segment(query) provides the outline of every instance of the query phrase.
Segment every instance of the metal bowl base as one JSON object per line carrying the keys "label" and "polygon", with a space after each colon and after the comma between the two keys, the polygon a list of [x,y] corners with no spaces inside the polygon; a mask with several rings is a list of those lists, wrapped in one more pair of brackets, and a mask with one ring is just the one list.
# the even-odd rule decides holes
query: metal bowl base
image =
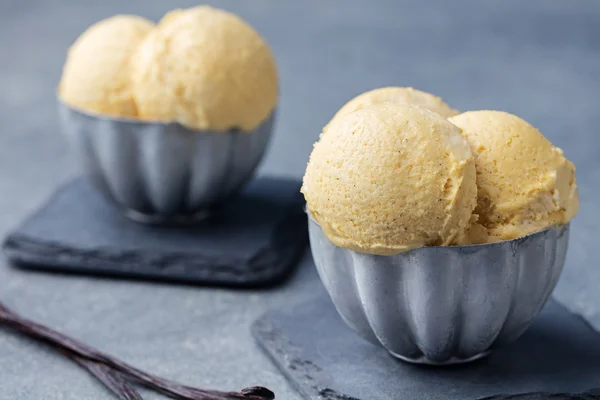
{"label": "metal bowl base", "polygon": [[441,362],[431,360],[424,356],[417,358],[410,358],[391,352],[389,352],[392,356],[400,360],[413,364],[433,366],[447,366],[458,365],[472,362],[488,356],[492,352],[488,350],[467,358],[463,358],[453,357],[445,361]]}
{"label": "metal bowl base", "polygon": [[211,210],[204,210],[191,214],[160,215],[156,214],[146,214],[130,209],[124,210],[124,215],[129,219],[135,222],[150,225],[177,226],[194,225],[207,219],[212,214]]}

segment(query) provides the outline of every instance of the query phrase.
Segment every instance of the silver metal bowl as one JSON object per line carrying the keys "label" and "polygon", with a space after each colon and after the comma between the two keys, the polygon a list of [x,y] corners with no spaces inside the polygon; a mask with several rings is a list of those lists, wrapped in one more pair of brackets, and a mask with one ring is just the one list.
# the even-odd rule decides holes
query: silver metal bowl
{"label": "silver metal bowl", "polygon": [[312,252],[319,275],[338,312],[350,327],[370,342],[382,346],[397,358],[414,363],[444,365],[471,361],[483,357],[493,349],[515,340],[524,332],[549,298],[557,283],[564,264],[568,243],[569,225],[558,226],[514,240],[488,244],[464,246],[426,247],[391,256],[364,254],[336,246],[326,236],[317,222],[309,216],[309,233]]}
{"label": "silver metal bowl", "polygon": [[236,191],[250,178],[263,156],[272,132],[274,113],[254,131],[249,133],[233,131],[228,132],[192,131],[177,123],[144,122],[132,119],[121,119],[89,113],[70,107],[59,100],[59,110],[64,129],[78,157],[82,169],[91,182],[111,201],[131,218],[143,222],[157,223],[168,222],[186,222],[202,216]]}

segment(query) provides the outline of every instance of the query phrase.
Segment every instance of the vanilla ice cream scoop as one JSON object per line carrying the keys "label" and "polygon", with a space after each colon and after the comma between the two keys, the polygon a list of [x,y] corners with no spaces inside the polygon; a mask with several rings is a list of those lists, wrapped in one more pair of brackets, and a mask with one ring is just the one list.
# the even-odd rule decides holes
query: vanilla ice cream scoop
{"label": "vanilla ice cream scoop", "polygon": [[[448,105],[439,97],[432,94],[409,87],[383,87],[360,94],[349,101],[334,115],[332,122],[336,118],[358,110],[367,106],[388,102],[405,104],[417,106],[424,108],[436,113],[445,118],[459,114],[459,112]],[[326,130],[331,123],[331,122],[323,129]]]}
{"label": "vanilla ice cream scoop", "polygon": [[140,17],[128,15],[118,15],[92,24],[74,43],[69,49],[62,76],[58,88],[58,95],[68,105],[88,111],[120,117],[137,117],[137,110],[131,89],[130,78],[131,73],[130,66],[132,55],[139,44],[154,27],[152,22]]}
{"label": "vanilla ice cream scoop", "polygon": [[458,128],[437,114],[425,109],[403,104],[386,103],[366,107],[335,119],[327,132],[315,145],[304,175],[302,191],[306,199],[308,210],[332,242],[339,246],[366,253],[389,255],[428,245],[447,245],[468,226],[476,201],[475,165],[473,156],[466,140],[462,137]]}
{"label": "vanilla ice cream scoop", "polygon": [[[479,235],[480,240],[472,239],[473,243],[485,241],[492,242],[516,238],[545,229],[555,224],[566,224],[578,211],[579,203],[574,165],[565,158],[562,150],[554,146],[535,128],[519,117],[500,111],[469,111],[451,118],[448,120],[462,129],[462,133],[469,142],[476,159],[478,198],[475,214],[479,215],[477,223],[487,230],[489,236],[486,241],[484,235]],[[473,231],[482,230],[474,227]]]}
{"label": "vanilla ice cream scoop", "polygon": [[225,131],[236,128],[245,131],[252,131],[272,113],[278,99],[278,79],[275,59],[267,44],[253,28],[234,14],[207,6],[199,6],[190,9],[173,11],[165,16],[157,28],[144,41],[138,49],[133,66],[133,81],[134,95],[141,118],[150,120],[175,121],[195,130]]}

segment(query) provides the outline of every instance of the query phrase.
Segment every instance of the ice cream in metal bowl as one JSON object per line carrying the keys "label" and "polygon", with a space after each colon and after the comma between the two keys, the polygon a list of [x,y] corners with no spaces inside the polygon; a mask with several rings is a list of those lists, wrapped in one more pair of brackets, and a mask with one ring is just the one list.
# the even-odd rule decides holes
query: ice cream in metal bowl
{"label": "ice cream in metal bowl", "polygon": [[69,49],[58,90],[61,119],[85,174],[105,196],[134,219],[147,222],[188,221],[205,214],[234,193],[250,178],[263,156],[271,135],[278,96],[278,79],[275,59],[268,45],[250,25],[234,14],[207,6],[199,6],[188,9],[169,12],[156,24],[137,16],[119,15],[101,21],[88,28]]}
{"label": "ice cream in metal bowl", "polygon": [[438,365],[456,364],[481,358],[492,350],[516,339],[526,330],[551,295],[563,268],[568,244],[569,221],[577,212],[579,205],[574,165],[538,131],[522,119],[510,114],[494,111],[467,112],[448,119],[419,105],[409,105],[403,98],[401,103],[371,104],[334,118],[315,145],[304,175],[302,191],[306,198],[311,249],[320,278],[344,321],[364,338],[387,349],[393,356],[409,362]]}

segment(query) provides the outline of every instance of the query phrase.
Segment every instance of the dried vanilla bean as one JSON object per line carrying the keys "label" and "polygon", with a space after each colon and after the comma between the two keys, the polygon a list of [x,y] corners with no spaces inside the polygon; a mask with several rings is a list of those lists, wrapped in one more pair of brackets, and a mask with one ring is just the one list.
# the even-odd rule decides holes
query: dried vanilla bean
{"label": "dried vanilla bean", "polygon": [[70,353],[78,357],[102,364],[114,372],[119,374],[128,380],[147,387],[155,391],[176,399],[187,400],[271,400],[276,397],[270,390],[262,387],[252,387],[244,389],[240,392],[226,392],[200,389],[180,384],[176,382],[151,375],[117,359],[101,352],[83,343],[35,322],[23,318],[7,308],[0,302],[0,324],[6,325],[27,335]]}
{"label": "dried vanilla bean", "polygon": [[63,353],[85,369],[103,384],[121,400],[144,400],[141,396],[125,378],[121,376],[121,374],[113,370],[109,367],[103,364],[79,357],[71,353],[64,351]]}

